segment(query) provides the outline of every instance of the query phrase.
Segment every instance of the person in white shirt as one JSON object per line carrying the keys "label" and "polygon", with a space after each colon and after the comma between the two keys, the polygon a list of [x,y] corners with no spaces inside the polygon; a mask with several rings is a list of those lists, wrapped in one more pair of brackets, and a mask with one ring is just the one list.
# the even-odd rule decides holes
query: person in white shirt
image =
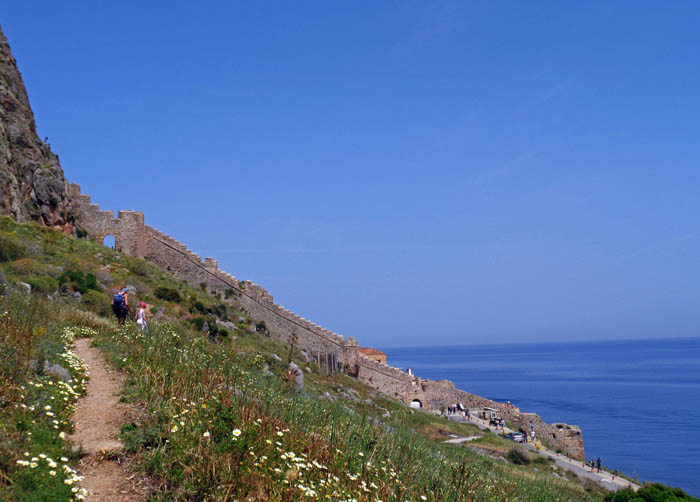
{"label": "person in white shirt", "polygon": [[135,319],[137,324],[140,328],[142,332],[147,332],[148,328],[146,320],[146,310],[147,306],[145,302],[140,302],[140,308],[137,310]]}

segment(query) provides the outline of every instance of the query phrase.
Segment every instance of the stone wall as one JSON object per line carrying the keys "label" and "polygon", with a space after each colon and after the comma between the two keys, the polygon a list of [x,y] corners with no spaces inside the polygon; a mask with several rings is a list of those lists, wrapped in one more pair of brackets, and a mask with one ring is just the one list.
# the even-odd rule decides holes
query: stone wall
{"label": "stone wall", "polygon": [[358,362],[358,342],[352,338],[345,338],[293,313],[287,309],[274,303],[273,298],[264,288],[249,281],[240,281],[235,277],[219,269],[217,262],[212,258],[202,259],[180,242],[150,226],[144,224],[144,213],[133,211],[119,211],[116,219],[112,211],[101,210],[98,205],[92,204],[89,195],[82,194],[78,184],[70,184],[69,191],[76,207],[81,228],[87,231],[91,238],[101,241],[108,235],[114,235],[116,248],[129,255],[144,258],[171,272],[176,277],[198,286],[204,283],[208,291],[224,295],[232,290],[236,301],[256,320],[263,321],[273,336],[287,342],[295,332],[298,346],[310,350],[337,354],[340,362],[351,366]]}
{"label": "stone wall", "polygon": [[80,228],[88,232],[90,237],[101,242],[109,235],[114,236],[116,248],[120,251],[132,256],[144,257],[144,247],[147,242],[143,235],[145,226],[143,213],[134,211],[119,211],[118,218],[114,219],[114,213],[110,210],[101,210],[98,205],[91,203],[90,196],[81,194],[79,185],[69,184],[68,192],[78,217]]}
{"label": "stone wall", "polygon": [[411,376],[401,370],[371,359],[361,354],[358,357],[359,371],[358,378],[368,384],[389,396],[405,402],[406,400],[406,391],[410,385]]}
{"label": "stone wall", "polygon": [[266,327],[275,337],[284,341],[290,341],[293,332],[297,337],[297,346],[321,352],[337,353],[339,362],[351,365],[356,363],[358,342],[351,338],[345,338],[293,313],[287,309],[273,302],[273,297],[264,288],[249,281],[240,281],[235,277],[219,269],[216,261],[212,258],[202,259],[181,243],[149,226],[145,226],[143,231],[145,240],[144,253],[140,256],[163,267],[177,277],[195,285],[205,284],[208,291],[225,295],[232,290],[236,300],[254,319],[265,322]]}
{"label": "stone wall", "polygon": [[470,408],[487,406],[499,409],[505,418],[527,430],[532,422],[538,437],[576,458],[585,458],[580,428],[564,424],[545,424],[536,414],[522,414],[515,408],[455,388],[454,382],[424,380],[382,362],[374,360],[360,353],[358,342],[352,338],[346,338],[297,315],[274,302],[273,297],[262,287],[249,281],[240,281],[235,277],[219,269],[218,264],[213,258],[202,259],[180,242],[150,226],[145,225],[143,213],[134,211],[119,211],[116,219],[112,211],[106,211],[91,203],[89,196],[82,194],[79,185],[70,184],[69,194],[77,211],[79,224],[91,238],[101,241],[108,235],[114,235],[116,248],[128,255],[144,258],[171,272],[175,277],[197,286],[204,284],[207,290],[224,296],[230,296],[257,321],[263,321],[273,337],[288,342],[295,332],[298,347],[316,352],[336,355],[337,361],[349,367],[355,367],[359,379],[388,396],[407,403],[418,400],[426,411],[439,411],[458,402]]}

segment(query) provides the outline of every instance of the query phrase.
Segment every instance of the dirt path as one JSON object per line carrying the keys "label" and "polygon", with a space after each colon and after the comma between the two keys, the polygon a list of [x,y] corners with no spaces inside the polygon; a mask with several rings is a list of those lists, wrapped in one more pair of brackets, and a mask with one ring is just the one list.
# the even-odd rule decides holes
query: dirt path
{"label": "dirt path", "polygon": [[79,474],[84,477],[81,486],[87,489],[89,494],[87,500],[93,502],[145,501],[148,488],[139,485],[138,477],[130,475],[119,460],[119,452],[122,446],[119,437],[120,427],[131,419],[128,406],[119,402],[119,392],[122,386],[122,380],[118,374],[108,368],[100,352],[94,348],[90,348],[90,339],[78,339],[75,352],[90,368],[90,379],[88,383],[86,395],[79,400],[73,420],[75,425],[75,432],[72,436],[72,440],[81,446],[86,454],[80,461]]}

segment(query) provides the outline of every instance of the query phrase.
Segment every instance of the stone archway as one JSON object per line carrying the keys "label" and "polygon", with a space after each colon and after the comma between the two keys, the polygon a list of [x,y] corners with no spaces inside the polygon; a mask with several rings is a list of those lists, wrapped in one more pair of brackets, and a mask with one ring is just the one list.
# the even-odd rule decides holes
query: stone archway
{"label": "stone archway", "polygon": [[415,409],[421,409],[424,407],[423,406],[421,401],[417,399],[414,399],[410,402],[409,406],[410,408]]}
{"label": "stone archway", "polygon": [[116,249],[117,245],[116,240],[116,236],[112,234],[108,234],[101,238],[103,245],[110,248],[111,249]]}

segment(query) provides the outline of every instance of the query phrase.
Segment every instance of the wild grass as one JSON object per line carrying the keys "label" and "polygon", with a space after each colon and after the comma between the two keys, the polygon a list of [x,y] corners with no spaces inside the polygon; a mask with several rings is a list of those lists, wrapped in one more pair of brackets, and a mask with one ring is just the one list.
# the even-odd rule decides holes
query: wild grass
{"label": "wild grass", "polygon": [[280,378],[284,365],[262,354],[250,352],[240,353],[233,345],[211,344],[202,336],[176,330],[168,325],[155,325],[149,335],[126,327],[120,330],[101,330],[94,342],[108,354],[112,362],[129,374],[125,398],[145,405],[144,422],[131,425],[122,432],[125,442],[140,453],[142,468],[158,481],[157,500],[354,500],[524,501],[563,500],[592,500],[578,487],[545,475],[508,473],[497,463],[462,448],[436,443],[419,435],[411,428],[383,423],[348,408],[347,403],[320,401],[317,395],[293,390]]}
{"label": "wild grass", "polygon": [[[151,501],[293,501],[300,500],[415,501],[600,501],[598,494],[587,494],[581,486],[526,467],[488,458],[464,447],[442,443],[448,434],[477,435],[476,428],[412,410],[343,375],[329,376],[307,373],[305,391],[297,392],[283,377],[290,348],[264,334],[256,334],[256,320],[240,309],[175,279],[151,264],[123,256],[96,243],[68,238],[57,232],[0,218],[1,271],[11,284],[44,273],[66,287],[26,296],[10,292],[0,299],[0,312],[7,312],[0,322],[0,370],[5,384],[0,391],[0,499],[36,501],[81,498],[74,467],[77,456],[65,436],[71,429],[69,418],[78,395],[83,391],[85,368],[69,355],[73,337],[87,334],[103,350],[110,363],[127,374],[123,398],[142,408],[142,419],[121,428],[125,450],[156,483]],[[103,306],[111,288],[124,284],[136,286],[138,299],[154,304],[162,321],[151,321],[151,332],[145,335],[129,324],[118,330]],[[208,325],[222,319],[236,325],[229,337],[217,337],[214,343],[195,328],[198,318]],[[43,372],[44,361],[66,366],[75,382],[67,390],[57,376]],[[87,285],[82,298],[74,294]],[[297,352],[294,361],[304,366]]]}
{"label": "wild grass", "polygon": [[[86,494],[77,485],[80,479],[72,467],[76,459],[65,436],[72,431],[71,418],[77,398],[85,392],[87,369],[71,351],[75,337],[86,334],[86,329],[71,329],[63,326],[54,308],[42,297],[13,294],[0,298],[0,378],[3,384],[0,388],[0,500],[33,501],[64,501],[81,500]],[[71,377],[69,382],[50,371],[58,365]]]}

